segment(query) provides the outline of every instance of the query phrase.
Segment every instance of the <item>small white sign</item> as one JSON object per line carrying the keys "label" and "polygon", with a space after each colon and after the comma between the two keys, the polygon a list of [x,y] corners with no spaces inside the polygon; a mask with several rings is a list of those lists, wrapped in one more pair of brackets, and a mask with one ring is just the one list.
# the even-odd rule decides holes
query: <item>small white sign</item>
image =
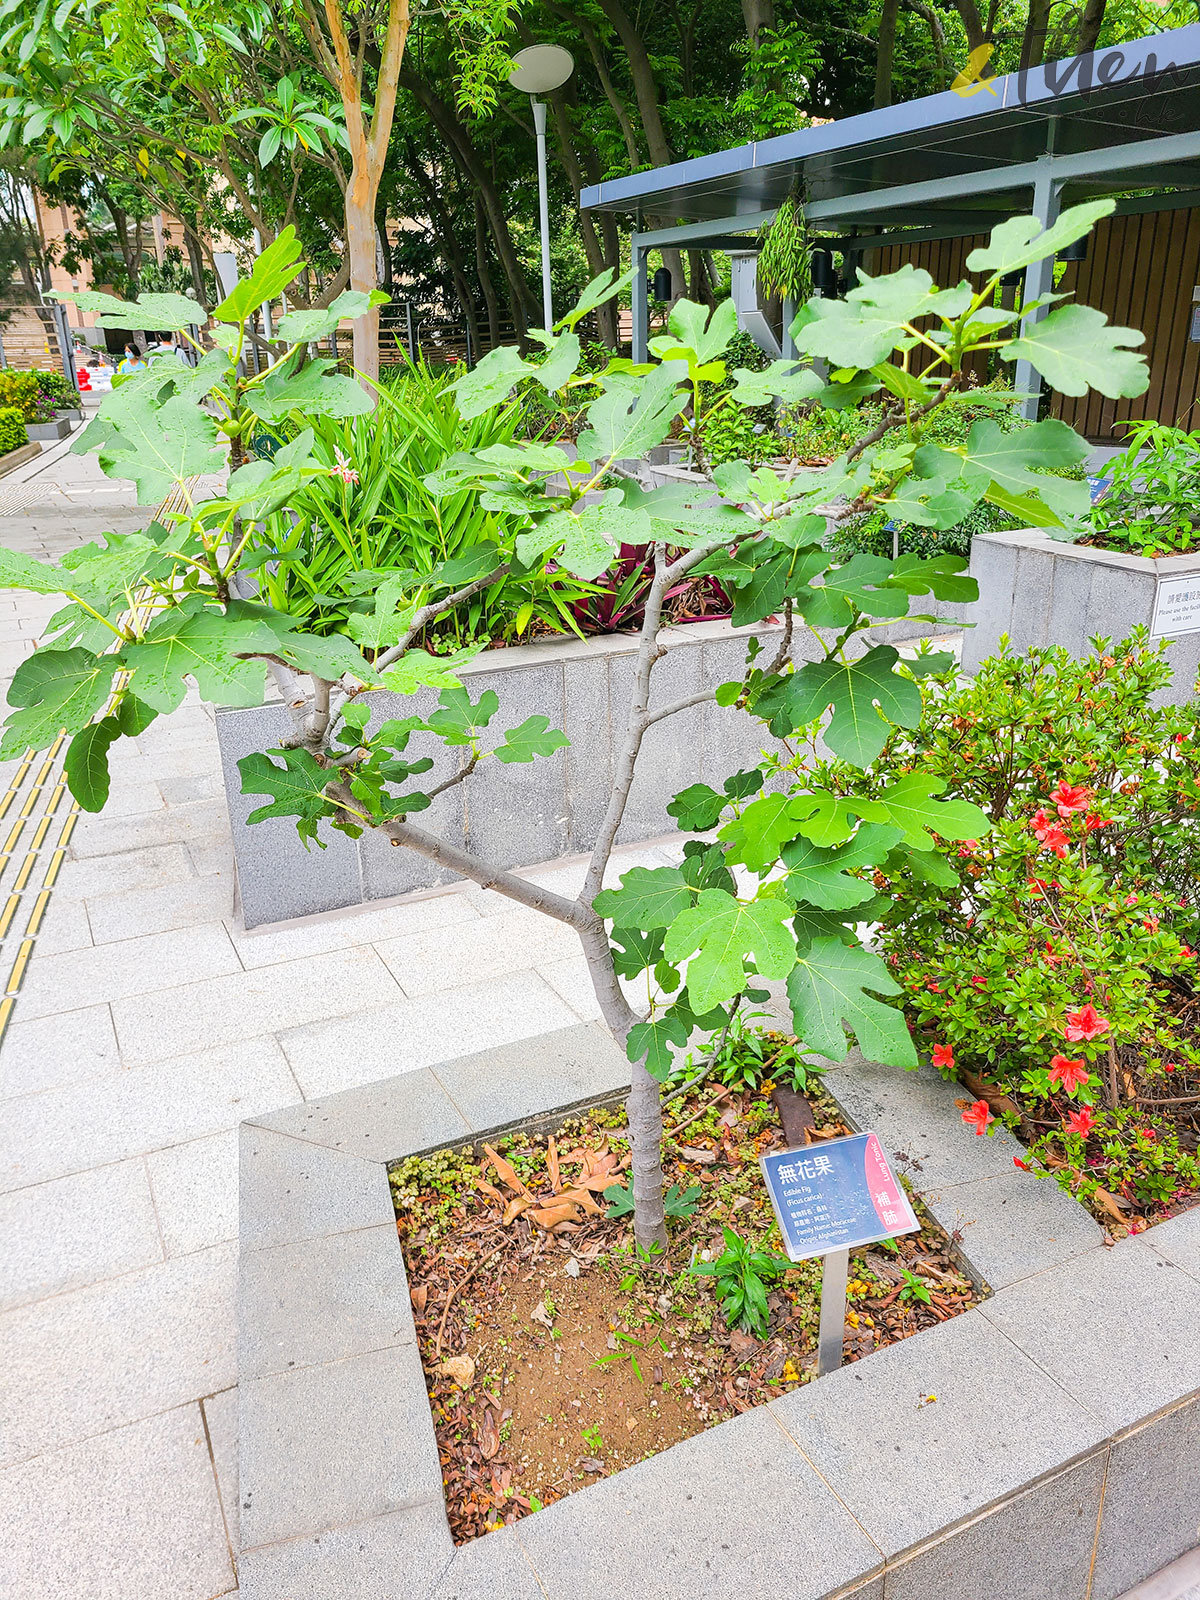
{"label": "small white sign", "polygon": [[1200,632],[1200,570],[1191,574],[1159,578],[1151,630],[1151,638],[1169,638]]}

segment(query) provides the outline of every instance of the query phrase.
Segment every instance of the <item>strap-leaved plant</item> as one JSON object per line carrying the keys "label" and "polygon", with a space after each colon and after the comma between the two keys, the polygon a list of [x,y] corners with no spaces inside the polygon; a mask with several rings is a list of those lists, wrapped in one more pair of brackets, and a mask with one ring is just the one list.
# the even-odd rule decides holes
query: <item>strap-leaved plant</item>
{"label": "strap-leaved plant", "polygon": [[[494,350],[456,383],[460,409],[469,418],[528,385],[559,392],[596,383],[576,452],[545,442],[496,445],[450,461],[429,486],[439,495],[475,486],[500,516],[497,540],[420,577],[400,570],[357,575],[358,591],[375,597],[341,632],[320,637],[257,599],[256,570],[277,560],[266,522],[310,476],[344,469],[315,455],[311,419],[352,415],[372,401],[353,380],[304,357],[304,346],[363,309],[355,295],[280,321],[292,352],[262,376],[240,372],[245,319],[300,271],[296,240],[285,233],[215,313],[214,346],[194,369],[169,361],[118,385],[81,441],[113,476],[132,478],[145,505],[175,491],[179,506],[140,534],[111,534],[52,565],[0,551],[0,573],[10,586],[67,596],[41,647],[14,675],[1,758],[71,735],[66,774],[81,805],[99,811],[108,797],[107,750],[178,706],[190,681],[218,704],[258,704],[269,667],[294,719],[284,746],[242,760],[243,790],[265,798],[252,818],[291,816],[305,840],[375,828],[397,844],[576,929],[606,1025],[628,1053],[636,1238],[648,1251],[664,1248],[660,1087],[694,1029],[719,1027],[762,979],[784,982],[803,1046],[834,1060],[845,1056],[848,1030],[872,1060],[912,1066],[915,1054],[885,966],[854,932],[876,914],[871,874],[903,852],[913,870],[937,873],[937,841],[979,837],[989,825],[976,807],[939,800],[939,781],[905,776],[867,802],[814,788],[788,756],[680,793],[669,808],[688,837],[680,865],[628,870],[617,887],[602,888],[648,729],[705,699],[742,709],[783,745],[820,718],[833,753],[862,767],[874,760],[893,725],[916,727],[922,710],[918,678],[871,629],[906,614],[915,596],[966,602],[976,591],[955,557],[832,560],[823,545],[831,520],[882,506],[902,522],[947,529],[983,500],[1063,538],[1087,509],[1087,484],[1054,474],[1082,463],[1088,447],[1065,423],[1049,419],[1014,431],[976,420],[959,447],[927,440],[926,423],[937,408],[1011,404],[1013,396],[966,387],[967,358],[981,350],[1028,361],[1060,392],[1132,396],[1147,386],[1137,335],[1072,302],[1014,312],[996,307],[998,279],[1081,238],[1112,202],[1074,207],[1047,230],[1027,216],[1002,223],[966,263],[979,280],[941,290],[917,267],[861,281],[843,300],[809,302],[794,325],[801,360],[733,374],[734,403],[839,406],[884,391],[884,420],[828,468],[785,476],[735,463],[717,469],[715,485],[644,488],[627,466],[676,431],[698,378],[726,378],[707,312],[681,303],[647,367],[615,359],[602,374],[581,373],[577,320],[621,285],[598,279],[531,360],[511,348]],[[422,648],[422,629],[505,577],[552,561],[583,580],[599,577],[623,546],[646,547],[653,572],[611,792],[580,893],[573,899],[527,881],[420,825],[435,795],[484,781],[488,765],[531,763],[568,742],[540,713],[509,727],[494,692],[472,701],[451,659]],[[737,680],[671,702],[654,694],[664,598],[688,574],[715,573],[732,596],[734,624],[763,624]],[[181,328],[197,320],[193,302],[159,294],[130,307],[80,295],[109,324]],[[442,691],[433,715],[380,719],[373,692],[423,687]],[[421,789],[430,761],[409,748],[432,736],[459,753],[452,776]],[[229,462],[225,489],[194,502],[188,484]],[[262,432],[286,440],[269,459],[245,459]]]}

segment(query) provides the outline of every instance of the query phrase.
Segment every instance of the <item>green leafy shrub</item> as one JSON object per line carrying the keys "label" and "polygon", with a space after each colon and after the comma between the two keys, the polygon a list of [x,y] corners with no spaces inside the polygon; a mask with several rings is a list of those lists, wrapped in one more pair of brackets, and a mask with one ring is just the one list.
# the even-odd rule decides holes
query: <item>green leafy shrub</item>
{"label": "green leafy shrub", "polygon": [[1194,549],[1200,539],[1200,433],[1150,421],[1124,424],[1128,431],[1125,451],[1110,461],[1106,470],[1110,482],[1086,519],[1090,531],[1082,542],[1148,557],[1179,553]]}
{"label": "green leafy shrub", "polygon": [[0,373],[0,407],[15,408],[26,423],[40,423],[48,420],[52,417],[55,407],[44,399],[39,383],[39,374],[33,371],[20,371],[4,368]]}
{"label": "green leafy shrub", "polygon": [[35,368],[32,373],[36,379],[38,388],[43,400],[58,410],[76,409],[79,404],[79,394],[74,384],[63,374],[56,371],[45,371]]}
{"label": "green leafy shrub", "polygon": [[26,424],[21,410],[12,406],[0,405],[0,456],[21,448],[28,442]]}
{"label": "green leafy shrub", "polygon": [[840,560],[848,560],[856,554],[889,557],[895,547],[895,532],[899,531],[898,554],[929,558],[944,553],[969,558],[974,535],[1014,525],[1011,517],[992,505],[985,503],[976,507],[950,529],[941,530],[894,522],[884,510],[838,525],[828,547]]}
{"label": "green leafy shrub", "polygon": [[981,806],[993,823],[986,837],[966,840],[917,872],[911,857],[886,860],[874,878],[890,900],[881,922],[880,945],[902,989],[911,1024],[944,1074],[962,1076],[974,1093],[966,1118],[982,1133],[997,1119],[1019,1131],[1043,1169],[1103,1215],[1153,1215],[1196,1192],[1200,1178],[1195,1152],[1200,1083],[1197,956],[1200,945],[1200,709],[1153,703],[1171,676],[1161,654],[1140,631],[1119,647],[1095,640],[1095,654],[1080,663],[1055,648],[1016,657],[1005,648],[968,684],[947,675],[927,680],[921,725],[892,735],[867,780],[843,767],[829,770],[832,783],[869,805],[874,794],[898,778],[938,786],[945,799]]}
{"label": "green leafy shrub", "polygon": [[697,1276],[714,1276],[716,1291],[730,1327],[739,1327],[761,1338],[767,1334],[769,1319],[768,1293],[770,1289],[792,1265],[787,1258],[775,1252],[755,1247],[730,1227],[723,1226],[725,1249],[713,1262],[694,1262],[690,1271]]}

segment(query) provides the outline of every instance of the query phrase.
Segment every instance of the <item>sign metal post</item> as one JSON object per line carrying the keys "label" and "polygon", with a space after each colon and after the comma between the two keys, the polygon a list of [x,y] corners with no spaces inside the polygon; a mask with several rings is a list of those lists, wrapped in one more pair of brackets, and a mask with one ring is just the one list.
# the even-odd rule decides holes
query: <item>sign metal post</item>
{"label": "sign metal post", "polygon": [[823,1268],[818,1345],[818,1375],[822,1376],[842,1365],[849,1265],[849,1250],[834,1250],[825,1255]]}

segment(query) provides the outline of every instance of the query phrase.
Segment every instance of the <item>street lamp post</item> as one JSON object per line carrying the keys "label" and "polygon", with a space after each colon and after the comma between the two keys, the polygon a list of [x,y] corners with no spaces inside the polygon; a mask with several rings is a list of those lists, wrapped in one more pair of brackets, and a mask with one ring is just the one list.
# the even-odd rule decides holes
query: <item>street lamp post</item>
{"label": "street lamp post", "polygon": [[567,82],[574,70],[574,59],[567,50],[557,45],[537,44],[526,48],[515,54],[508,80],[512,86],[530,95],[537,142],[542,274],[542,292],[545,326],[548,331],[553,326],[546,136],[546,104],[536,96],[554,91]]}

